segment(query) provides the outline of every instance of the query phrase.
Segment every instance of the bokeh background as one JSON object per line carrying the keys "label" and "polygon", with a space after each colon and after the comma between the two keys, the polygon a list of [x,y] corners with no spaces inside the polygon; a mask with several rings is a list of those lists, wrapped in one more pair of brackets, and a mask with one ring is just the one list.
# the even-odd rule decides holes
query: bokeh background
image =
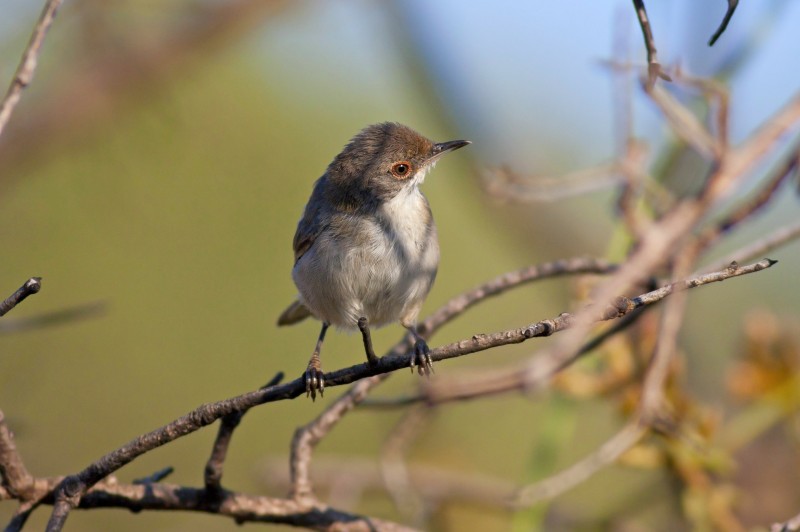
{"label": "bokeh background", "polygon": [[[439,141],[465,137],[475,143],[442,162],[424,185],[439,227],[442,253],[439,277],[424,309],[427,313],[454,295],[500,273],[532,263],[576,255],[607,255],[614,230],[613,192],[601,192],[556,203],[513,205],[493,201],[481,188],[480,168],[504,163],[524,173],[555,175],[611,160],[620,144],[614,104],[619,88],[601,62],[622,49],[636,62],[645,56],[630,2],[284,1],[127,1],[69,0],[60,12],[44,49],[39,70],[0,143],[0,291],[5,297],[31,275],[43,276],[43,291],[15,310],[8,321],[89,305],[90,315],[50,326],[0,335],[0,401],[28,467],[38,476],[74,473],[113,448],[198,406],[259,387],[281,369],[292,379],[303,370],[319,329],[311,321],[283,330],[274,326],[278,314],[293,299],[291,238],[313,182],[348,139],[366,124],[388,120],[403,122]],[[551,392],[531,398],[504,397],[444,407],[411,455],[415,462],[528,483],[562,468],[598,446],[623,420],[613,400],[581,400]],[[800,88],[799,2],[742,2],[725,36],[711,49],[705,44],[724,13],[725,1],[682,1],[648,3],[662,63],[681,64],[695,75],[721,75],[732,88],[732,141],[743,139]],[[723,418],[739,409],[728,388],[729,367],[743,349],[744,323],[755,309],[764,309],[775,323],[795,324],[800,308],[796,285],[800,250],[796,243],[774,252],[777,269],[692,292],[682,340],[688,389]],[[570,529],[671,530],[689,527],[666,473],[613,466],[552,503],[518,514],[472,505],[447,505],[435,523],[446,530]],[[740,516],[748,526],[787,518],[800,510],[798,435],[783,427],[754,444],[726,474],[741,486]],[[287,455],[292,431],[318,413],[338,390],[331,390],[324,400],[281,402],[250,411],[234,437],[223,481],[228,489],[283,495],[264,480],[264,462]],[[562,280],[529,287],[479,307],[436,335],[431,345],[536,321],[572,308],[574,283]],[[207,516],[97,510],[70,515],[70,530],[233,530],[233,521]],[[145,455],[118,473],[127,482],[172,464],[171,482],[198,486],[216,429],[212,427]],[[354,412],[318,447],[319,458],[374,458],[400,412]],[[10,80],[41,6],[28,0],[4,0],[0,6],[0,80]],[[719,256],[797,217],[797,195],[784,191],[773,208],[714,252]],[[672,138],[635,83],[632,87],[636,135],[649,141],[654,162]],[[455,374],[521,360],[546,339],[440,364],[436,371]],[[323,357],[328,370],[363,361],[359,335],[332,334],[327,339]],[[387,498],[367,497],[354,510],[400,519]],[[413,390],[418,378],[401,372],[379,390],[384,397]],[[402,330],[389,326],[375,335],[376,347],[392,345]],[[783,464],[756,489],[766,459]],[[29,522],[33,530],[42,527],[49,511],[43,508]],[[1,504],[0,522],[12,515],[13,503]]]}

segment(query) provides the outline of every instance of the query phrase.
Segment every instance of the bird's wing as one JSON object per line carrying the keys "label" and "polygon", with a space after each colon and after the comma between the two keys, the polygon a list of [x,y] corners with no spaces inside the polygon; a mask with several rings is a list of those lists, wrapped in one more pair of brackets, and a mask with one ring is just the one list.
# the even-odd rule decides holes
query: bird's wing
{"label": "bird's wing", "polygon": [[324,177],[316,182],[311,196],[306,206],[302,217],[298,224],[293,243],[295,263],[297,263],[301,258],[312,246],[321,232],[325,229],[325,225],[322,221],[322,214]]}

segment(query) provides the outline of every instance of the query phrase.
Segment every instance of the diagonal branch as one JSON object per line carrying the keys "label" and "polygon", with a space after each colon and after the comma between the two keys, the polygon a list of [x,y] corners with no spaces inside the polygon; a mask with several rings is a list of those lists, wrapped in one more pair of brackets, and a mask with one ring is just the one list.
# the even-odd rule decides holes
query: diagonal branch
{"label": "diagonal branch", "polygon": [[648,86],[653,87],[658,77],[666,81],[671,81],[671,79],[663,70],[657,58],[657,51],[650,23],[646,11],[643,0],[633,0],[634,7],[636,11],[637,18],[641,29],[647,53],[648,67]]}
{"label": "diagonal branch", "polygon": [[38,62],[38,58],[45,37],[63,0],[48,0],[35,27],[30,40],[22,56],[21,61],[16,71],[13,79],[4,99],[0,105],[0,134],[1,136],[13,112],[21,98],[22,92],[32,81]]}
{"label": "diagonal branch", "polygon": [[4,415],[0,410],[0,487],[4,488],[8,491],[9,495],[24,501],[30,498],[29,490],[33,485],[34,481],[33,477],[28,471],[16,447],[12,433],[6,423]]}
{"label": "diagonal branch", "polygon": [[[165,426],[138,437],[101,458],[76,475],[66,477],[59,486],[49,530],[60,530],[71,508],[75,508],[90,487],[142,454],[210,424],[223,416],[269,402],[294,398],[305,393],[305,385],[301,377],[290,382],[255,391],[214,403],[203,405]],[[375,364],[363,363],[326,374],[326,386],[334,386],[346,384],[362,379],[347,395],[351,402],[344,401],[334,409],[323,412],[316,420],[296,433],[295,441],[303,441],[304,445],[293,445],[293,449],[302,449],[301,453],[293,452],[292,465],[296,481],[295,496],[301,500],[311,497],[307,466],[311,449],[341,417],[366,395],[370,388],[385,379],[389,373],[409,366],[409,358],[405,350],[398,349],[383,357]],[[572,315],[565,313],[552,320],[544,320],[522,328],[503,331],[488,335],[478,335],[431,350],[431,359],[437,361],[462,356],[500,346],[523,342],[535,337],[546,336],[571,327]],[[741,267],[735,264],[724,270],[707,274],[678,283],[671,284],[633,299],[621,298],[614,304],[597,313],[598,319],[611,319],[623,316],[640,307],[656,303],[676,290],[691,288],[772,267],[775,261],[766,259],[752,265]],[[524,373],[516,372],[504,379],[487,379],[482,385],[486,394],[513,388],[528,387],[534,384]],[[462,312],[469,304],[454,305],[453,313]],[[457,391],[453,399],[461,397]]]}
{"label": "diagonal branch", "polygon": [[11,310],[18,304],[31,295],[39,292],[41,288],[41,277],[30,277],[22,286],[6,299],[0,303],[0,318]]}
{"label": "diagonal branch", "polygon": [[719,27],[714,33],[708,42],[708,46],[713,46],[715,43],[725,31],[738,5],[738,0],[728,0],[728,6],[726,12],[722,21]]}
{"label": "diagonal branch", "polygon": [[[500,370],[494,373],[485,373],[476,379],[440,380],[425,387],[425,401],[431,404],[469,399],[513,391],[530,391],[543,387],[555,373],[574,360],[576,355],[562,358],[546,358],[545,354],[531,359],[535,361],[545,361],[532,370],[527,367]],[[668,284],[660,288],[631,299],[619,297],[615,305],[609,306],[599,313],[596,309],[589,309],[595,321],[607,320],[626,315],[637,309],[659,302],[674,292],[689,289],[766,269],[774,265],[776,261],[766,259],[747,266],[741,267],[734,263],[726,269],[696,276],[686,280]],[[573,327],[576,322],[575,315],[565,313],[553,319],[542,321],[524,328],[481,337],[475,337],[470,341],[464,341],[450,345],[466,350],[478,343],[484,345],[488,343],[494,346],[525,341],[514,336],[529,334],[533,337],[547,335]],[[436,355],[435,359],[450,358],[445,350],[451,346],[444,346]],[[451,356],[462,356],[457,353]]]}
{"label": "diagonal branch", "polygon": [[790,176],[796,173],[800,156],[800,139],[793,144],[790,154],[768,178],[766,182],[754,196],[743,203],[719,222],[705,229],[699,236],[697,246],[702,249],[707,248],[712,245],[724,234],[762,210],[775,196],[782,183]]}
{"label": "diagonal branch", "polygon": [[[71,507],[76,507],[82,495],[96,483],[141,455],[183,436],[196,431],[231,413],[242,411],[264,403],[295,398],[305,393],[305,380],[301,377],[290,382],[255,391],[214,403],[203,405],[163,427],[142,435],[102,457],[77,474],[65,478],[58,488],[50,526],[50,530],[61,530]],[[435,330],[479,301],[530,281],[571,273],[602,273],[614,267],[605,262],[588,259],[574,259],[549,263],[516,271],[497,278],[449,302],[420,326],[420,334],[427,337]],[[404,340],[374,366],[366,363],[325,374],[326,386],[349,384],[361,379],[351,397],[357,399],[395,370],[408,368],[407,344]],[[306,443],[296,449],[294,465],[299,464],[297,479],[303,479],[303,460],[315,443],[314,432],[322,426],[333,426],[339,418],[334,415],[325,416],[327,411],[306,427],[308,436],[301,438],[295,437],[295,442]],[[435,349],[430,352],[434,361],[458,356],[451,345],[442,354]],[[300,480],[295,495],[302,498],[310,496],[310,492]],[[328,410],[335,408],[344,413],[353,407],[344,401],[341,405],[333,404]],[[487,349],[491,344],[466,349],[462,355]],[[517,342],[530,338],[526,332]]]}
{"label": "diagonal branch", "polygon": [[[206,464],[204,471],[204,480],[205,488],[209,496],[218,497],[221,493],[221,482],[223,465],[226,458],[229,445],[234,431],[241,421],[247,410],[234,412],[222,417],[218,433],[213,444],[211,454]],[[263,389],[275,386],[283,380],[284,376],[284,372],[279,372],[265,385],[261,388]]]}
{"label": "diagonal branch", "polygon": [[800,238],[800,221],[796,223],[779,228],[773,232],[754,242],[705,267],[704,269],[710,271],[717,270],[734,261],[746,261],[758,256],[762,256],[776,248],[781,246],[793,240]]}

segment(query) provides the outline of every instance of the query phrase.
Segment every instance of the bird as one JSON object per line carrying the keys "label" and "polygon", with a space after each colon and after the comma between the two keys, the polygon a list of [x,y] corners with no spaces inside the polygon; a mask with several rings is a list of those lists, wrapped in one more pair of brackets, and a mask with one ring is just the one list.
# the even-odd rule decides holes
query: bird
{"label": "bird", "polygon": [[432,363],[428,346],[416,329],[417,317],[435,279],[439,262],[439,246],[437,232],[429,203],[419,188],[428,173],[442,156],[472,143],[466,139],[435,143],[407,126],[394,122],[383,122],[365,127],[350,140],[315,183],[296,230],[293,241],[294,259],[292,278],[299,292],[297,299],[279,316],[278,326],[286,326],[312,316],[322,322],[321,331],[303,377],[307,395],[315,400],[317,392],[322,396],[325,384],[320,355],[327,329],[331,326],[347,331],[360,330],[369,365],[379,362],[372,345],[370,329],[398,322],[412,334],[415,343],[410,363],[412,373],[416,367],[420,375],[431,375]]}

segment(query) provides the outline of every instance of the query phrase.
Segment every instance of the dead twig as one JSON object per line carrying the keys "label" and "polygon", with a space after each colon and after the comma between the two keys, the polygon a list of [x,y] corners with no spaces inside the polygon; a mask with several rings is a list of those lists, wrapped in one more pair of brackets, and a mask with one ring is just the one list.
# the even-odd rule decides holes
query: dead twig
{"label": "dead twig", "polygon": [[713,46],[726,29],[738,5],[738,0],[728,0],[728,6],[726,12],[722,21],[720,25],[709,40],[708,43],[709,46]]}
{"label": "dead twig", "polygon": [[8,297],[4,301],[0,302],[0,317],[5,315],[17,305],[29,296],[39,292],[41,288],[41,277],[30,277],[21,287]]}
{"label": "dead twig", "polygon": [[[221,482],[223,465],[226,458],[229,445],[234,431],[241,421],[247,410],[233,412],[221,418],[219,430],[212,447],[212,451],[204,469],[204,482],[206,490],[211,497],[218,497],[221,493]],[[265,389],[277,385],[283,380],[284,376],[283,372],[279,372],[265,385],[260,389]]]}
{"label": "dead twig", "polygon": [[633,0],[633,3],[642,33],[647,53],[648,67],[648,87],[654,86],[657,79],[660,78],[666,81],[671,81],[671,79],[663,70],[657,58],[657,51],[650,23],[646,11],[643,0]]}
{"label": "dead twig", "polygon": [[[469,399],[513,391],[534,391],[547,384],[554,374],[577,358],[574,352],[569,352],[569,356],[554,356],[561,353],[548,350],[535,356],[522,368],[505,369],[493,372],[485,372],[477,379],[451,379],[441,378],[423,387],[424,400],[430,404]],[[775,264],[772,259],[766,259],[744,267],[732,264],[726,269],[697,276],[686,280],[668,284],[660,288],[630,299],[626,298],[618,298],[614,305],[610,305],[601,311],[594,308],[587,309],[581,313],[588,316],[594,316],[594,320],[605,320],[623,316],[637,309],[660,301],[675,291],[691,289],[709,283],[722,281],[730,278],[763,270]],[[519,334],[524,335],[527,330],[532,336],[549,334],[576,326],[577,315],[563,314],[554,319],[542,321],[519,330]],[[501,342],[514,333],[507,331],[479,339],[483,343]]]}
{"label": "dead twig", "polygon": [[38,58],[46,35],[63,0],[47,0],[27,46],[23,54],[10,86],[0,106],[0,134],[1,136],[13,112],[20,100],[23,91],[31,82],[38,64]]}

